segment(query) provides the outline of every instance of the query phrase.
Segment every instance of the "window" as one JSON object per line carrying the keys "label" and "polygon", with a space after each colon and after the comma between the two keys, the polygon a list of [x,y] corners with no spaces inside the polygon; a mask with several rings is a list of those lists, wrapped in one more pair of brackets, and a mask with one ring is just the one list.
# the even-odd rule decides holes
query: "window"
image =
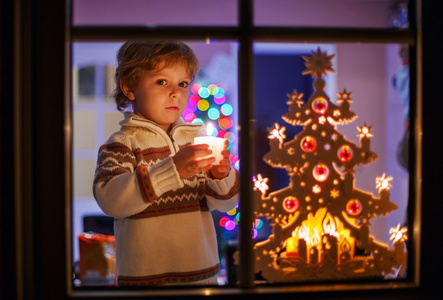
{"label": "window", "polygon": [[[327,88],[331,90],[329,97],[333,94],[341,91],[342,86],[350,82],[363,88],[353,92],[353,96],[367,97],[365,104],[359,111],[360,119],[365,120],[377,117],[370,124],[377,124],[373,130],[374,135],[381,137],[382,142],[372,144],[381,158],[374,169],[362,170],[363,174],[356,177],[355,185],[365,190],[374,190],[373,181],[386,169],[400,175],[394,177],[400,179],[400,188],[391,191],[391,198],[395,192],[402,203],[399,216],[393,217],[393,222],[399,222],[408,213],[406,208],[408,199],[412,197],[408,174],[401,172],[395,161],[396,144],[393,140],[399,141],[403,133],[400,129],[404,120],[402,114],[402,103],[392,86],[390,76],[395,73],[394,67],[400,63],[396,50],[403,44],[409,44],[414,52],[414,38],[409,28],[392,30],[388,22],[395,22],[395,12],[403,11],[404,6],[399,6],[397,11],[393,12],[392,7],[384,2],[377,2],[382,8],[372,7],[376,13],[378,8],[385,13],[385,26],[378,23],[365,23],[358,29],[346,29],[333,27],[354,27],[354,24],[334,23],[332,19],[325,23],[318,23],[321,27],[308,23],[282,23],[276,18],[272,19],[262,6],[276,4],[270,1],[254,1],[254,23],[257,27],[247,30],[251,11],[243,5],[252,3],[245,1],[239,5],[239,22],[229,21],[225,24],[211,24],[212,28],[199,28],[200,23],[183,23],[188,27],[179,32],[167,27],[124,27],[133,24],[119,23],[120,27],[112,27],[108,23],[98,24],[90,24],[86,21],[74,22],[73,33],[74,47],[83,39],[109,39],[105,44],[114,39],[121,40],[124,36],[139,37],[145,34],[150,34],[154,37],[163,36],[188,39],[197,44],[205,41],[217,45],[227,39],[232,46],[238,44],[239,100],[238,107],[240,131],[239,153],[242,164],[242,199],[253,199],[253,185],[250,179],[255,175],[258,164],[249,157],[250,152],[260,160],[259,151],[254,146],[260,134],[267,134],[264,129],[274,124],[274,117],[265,120],[261,114],[266,114],[267,103],[257,102],[263,91],[256,89],[259,85],[254,81],[254,91],[250,90],[251,82],[264,73],[251,73],[262,65],[266,65],[266,59],[275,54],[282,60],[285,56],[310,55],[319,45],[323,50],[328,48],[328,54],[336,54],[337,75],[328,76]],[[89,143],[94,143],[107,134],[107,120],[113,120],[113,111],[107,112],[108,103],[104,100],[99,104],[86,103],[90,101],[91,87],[79,88],[82,84],[80,77],[93,76],[94,88],[107,86],[106,74],[110,67],[106,65],[79,65],[78,70],[74,70],[74,81],[78,74],[78,96],[74,97],[74,130],[74,146],[76,142],[76,125],[85,126],[90,122],[103,125],[95,126],[97,136]],[[239,208],[241,212],[239,248],[242,249],[240,258],[239,287],[254,285],[253,270],[254,263],[251,256],[253,244],[248,238],[253,229],[247,220],[253,220],[253,212],[252,205],[242,200]],[[88,164],[81,165],[81,160],[91,159],[91,153],[87,153],[88,146],[79,144],[87,149],[78,149],[79,164],[75,164],[76,154],[74,154],[74,169],[87,168]],[[385,229],[391,227],[390,220],[384,220],[380,226],[381,241],[389,243],[389,237]],[[274,96],[280,99],[293,91],[278,87],[268,89],[284,95]],[[335,1],[318,1],[332,10],[342,4]],[[346,135],[355,139],[355,125],[344,128]],[[74,21],[79,13],[81,1],[77,0],[74,4]],[[90,109],[97,111],[95,106],[99,105],[103,115],[97,117]],[[377,6],[373,1],[361,1],[364,6],[370,5]],[[386,115],[382,116],[377,112],[383,105]],[[313,91],[308,89],[304,92],[307,98]],[[276,59],[271,57],[271,64],[277,64]],[[413,258],[409,258],[408,265],[413,265]],[[77,192],[77,184],[74,180],[74,191]],[[178,24],[157,24],[159,25],[179,25]],[[306,41],[313,44],[305,46]],[[83,144],[88,140],[80,139]],[[288,16],[285,22],[291,22]],[[321,45],[312,42],[321,41]],[[413,277],[407,277],[405,283]],[[101,94],[106,95],[106,88]],[[367,102],[373,102],[367,107]],[[269,142],[265,139],[263,145]],[[384,58],[377,61],[377,57]],[[371,101],[372,97],[378,101]],[[362,43],[357,45],[354,41]],[[229,7],[233,7],[231,1]]]}

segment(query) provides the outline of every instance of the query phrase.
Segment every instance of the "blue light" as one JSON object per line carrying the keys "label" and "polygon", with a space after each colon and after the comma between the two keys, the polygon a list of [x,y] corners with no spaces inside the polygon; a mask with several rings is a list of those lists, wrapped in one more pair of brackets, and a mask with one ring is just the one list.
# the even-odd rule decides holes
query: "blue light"
{"label": "blue light", "polygon": [[230,104],[226,103],[221,106],[221,112],[226,116],[228,116],[232,114],[233,112],[233,108]]}
{"label": "blue light", "polygon": [[202,98],[206,98],[210,95],[210,91],[209,91],[208,87],[203,86],[203,87],[200,88],[198,92],[199,96]]}
{"label": "blue light", "polygon": [[193,120],[192,123],[203,124],[206,122],[201,118],[197,118]]}
{"label": "blue light", "polygon": [[208,117],[212,120],[216,120],[220,117],[220,113],[218,109],[216,108],[210,108],[208,111]]}

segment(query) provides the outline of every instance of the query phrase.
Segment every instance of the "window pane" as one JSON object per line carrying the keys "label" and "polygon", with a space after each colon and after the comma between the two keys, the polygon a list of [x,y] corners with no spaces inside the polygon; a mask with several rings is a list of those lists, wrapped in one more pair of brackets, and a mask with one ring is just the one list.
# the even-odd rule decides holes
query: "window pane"
{"label": "window pane", "polygon": [[[119,130],[119,123],[123,118],[122,113],[118,111],[111,95],[115,87],[114,76],[117,51],[123,43],[117,42],[75,42],[73,46],[72,57],[74,74],[73,79],[73,99],[74,147],[73,151],[74,179],[74,196],[72,205],[73,215],[73,264],[85,267],[80,263],[80,252],[85,253],[92,250],[79,240],[79,234],[88,231],[109,235],[113,226],[98,206],[92,194],[92,186],[98,149],[111,134]],[[230,143],[231,163],[238,169],[238,146],[237,129],[238,125],[237,84],[237,43],[219,42],[212,44],[200,42],[187,42],[197,55],[201,68],[190,88],[188,105],[182,116],[186,122],[202,122],[213,127],[211,134],[228,139]],[[218,277],[218,284],[224,285],[234,278],[227,278],[228,264],[233,268],[228,256],[235,247],[237,237],[238,215],[238,207],[226,213],[214,211],[212,213],[218,240],[218,249],[221,267]],[[112,279],[93,271],[87,273],[96,279],[82,280],[77,277],[74,283],[79,286],[84,285],[109,285],[113,283]],[[81,100],[84,93],[79,82],[87,83],[90,87],[87,94],[88,100]],[[94,72],[77,72],[81,69],[92,70]],[[85,276],[86,270],[76,270]]]}
{"label": "window pane", "polygon": [[189,0],[185,1],[177,0],[163,0],[159,1],[149,0],[96,0],[92,1],[88,0],[73,0],[73,26],[85,25],[94,26],[104,26],[108,25],[119,26],[224,26],[237,26],[237,0]]}
{"label": "window pane", "polygon": [[256,43],[255,48],[255,72],[256,168],[253,173],[255,214],[265,224],[260,228],[254,252],[258,281],[285,282],[363,278],[382,279],[405,278],[407,265],[407,249],[405,243],[407,234],[408,172],[404,162],[408,158],[401,154],[407,146],[401,144],[409,119],[409,69],[406,49],[397,44],[334,44],[320,45],[298,44],[268,44]]}
{"label": "window pane", "polygon": [[407,1],[388,0],[384,1],[370,0],[299,0],[295,1],[279,0],[254,0],[254,23],[256,26],[323,27],[345,27],[376,28],[399,27],[407,26]]}

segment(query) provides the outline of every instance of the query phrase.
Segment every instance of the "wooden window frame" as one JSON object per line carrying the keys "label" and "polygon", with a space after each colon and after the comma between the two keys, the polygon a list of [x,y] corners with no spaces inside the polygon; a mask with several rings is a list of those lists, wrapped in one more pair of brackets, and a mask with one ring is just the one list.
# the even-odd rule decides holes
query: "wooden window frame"
{"label": "wooden window frame", "polygon": [[[423,57],[421,21],[422,4],[420,0],[410,2],[410,27],[402,30],[390,29],[257,27],[253,25],[253,0],[238,0],[238,27],[100,27],[70,26],[71,1],[42,1],[37,5],[30,0],[6,1],[15,12],[11,28],[2,26],[1,30],[13,33],[14,41],[12,46],[2,51],[2,60],[8,49],[12,49],[14,59],[9,63],[4,63],[13,77],[13,82],[8,85],[12,92],[10,96],[14,101],[2,114],[2,126],[12,125],[11,136],[2,134],[2,143],[10,141],[12,151],[2,151],[2,163],[6,162],[6,154],[12,157],[13,176],[7,180],[12,186],[2,187],[2,222],[1,241],[11,241],[13,251],[1,250],[12,256],[11,261],[2,260],[2,277],[9,286],[1,294],[15,295],[14,299],[64,299],[131,296],[138,297],[162,295],[166,296],[272,294],[281,296],[290,293],[309,293],[313,295],[328,291],[332,297],[354,291],[367,290],[376,297],[383,295],[419,295],[433,280],[419,261],[431,259],[419,254],[425,250],[421,233],[422,195],[432,196],[432,186],[424,193],[422,187],[423,170],[422,156],[423,108],[422,99],[425,94],[421,61],[428,62]],[[72,160],[72,113],[70,99],[71,42],[80,41],[110,41],[147,37],[191,40],[222,39],[236,40],[239,45],[239,103],[241,179],[241,199],[250,199],[252,191],[252,142],[254,122],[252,113],[254,104],[252,91],[247,88],[253,80],[253,41],[331,43],[349,42],[358,43],[406,43],[410,45],[411,57],[411,101],[411,129],[411,148],[415,163],[411,166],[410,193],[414,206],[408,210],[414,225],[410,228],[413,241],[409,265],[412,273],[404,282],[351,283],[335,284],[295,285],[256,287],[253,282],[253,257],[247,254],[252,252],[253,242],[251,238],[253,213],[250,201],[241,201],[240,239],[241,263],[238,288],[189,288],[164,290],[104,289],[97,288],[73,290],[71,276],[71,238]],[[4,195],[13,195],[14,205],[5,205]],[[4,207],[12,209],[13,214],[6,214]],[[6,276],[8,270],[12,270],[12,279]],[[2,91],[2,102],[9,95]],[[5,231],[5,225],[10,227],[12,234]],[[427,14],[432,15],[432,10],[427,7]],[[432,209],[427,208],[426,213],[433,214]],[[6,177],[2,169],[2,181]],[[426,245],[432,245],[427,238]],[[426,222],[426,230],[431,227]],[[7,14],[2,10],[2,17]]]}

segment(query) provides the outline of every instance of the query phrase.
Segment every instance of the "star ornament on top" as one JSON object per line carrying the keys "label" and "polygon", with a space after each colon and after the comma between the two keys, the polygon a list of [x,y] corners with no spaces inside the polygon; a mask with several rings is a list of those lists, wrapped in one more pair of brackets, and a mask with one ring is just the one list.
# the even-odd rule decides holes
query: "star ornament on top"
{"label": "star ornament on top", "polygon": [[326,52],[322,53],[319,47],[317,52],[312,51],[312,56],[302,56],[305,61],[306,70],[302,72],[302,75],[310,74],[314,77],[317,76],[326,75],[326,72],[330,72],[335,73],[335,71],[332,67],[332,60],[335,56],[335,54],[327,56]]}

